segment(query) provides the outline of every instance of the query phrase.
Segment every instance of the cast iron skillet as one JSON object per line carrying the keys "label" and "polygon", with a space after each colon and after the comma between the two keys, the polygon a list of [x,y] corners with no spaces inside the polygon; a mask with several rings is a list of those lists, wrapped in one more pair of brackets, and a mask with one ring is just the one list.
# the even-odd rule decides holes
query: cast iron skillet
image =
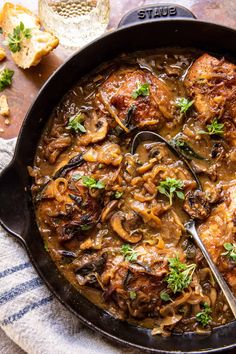
{"label": "cast iron skillet", "polygon": [[0,175],[0,222],[3,227],[22,243],[26,249],[34,266],[49,288],[57,298],[85,324],[112,339],[139,349],[145,349],[155,353],[175,353],[179,352],[192,353],[214,352],[236,348],[236,321],[214,329],[211,335],[199,335],[192,333],[181,335],[174,335],[166,338],[151,335],[149,330],[129,324],[114,318],[88,301],[62,276],[44,248],[43,243],[36,224],[30,190],[30,179],[27,172],[27,165],[32,166],[37,145],[43,129],[53,109],[73,84],[101,63],[114,58],[121,53],[154,48],[171,46],[194,47],[224,55],[236,56],[236,31],[226,27],[196,20],[193,14],[183,7],[167,4],[160,6],[150,6],[137,9],[127,14],[120,23],[121,28],[98,39],[75,54],[55,72],[42,88],[26,116],[18,140],[14,157],[11,163]]}

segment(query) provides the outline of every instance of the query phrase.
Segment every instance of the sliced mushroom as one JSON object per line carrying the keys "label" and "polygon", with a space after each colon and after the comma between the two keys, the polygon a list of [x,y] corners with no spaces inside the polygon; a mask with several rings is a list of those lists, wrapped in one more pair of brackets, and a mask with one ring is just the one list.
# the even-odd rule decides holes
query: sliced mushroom
{"label": "sliced mushroom", "polygon": [[[85,261],[80,264],[80,266],[78,266],[75,272],[80,275],[85,276],[89,274],[89,273],[93,273],[95,272],[99,274],[101,274],[103,271],[107,258],[107,253],[103,253],[100,257],[96,254],[92,254],[91,256],[85,257],[84,256]],[[75,261],[74,264],[76,264]]]}
{"label": "sliced mushroom", "polygon": [[120,211],[116,213],[111,217],[111,225],[114,231],[125,241],[131,243],[138,243],[142,238],[142,234],[132,234],[126,231],[123,226],[122,223],[126,220],[125,215],[123,212]]}
{"label": "sliced mushroom", "polygon": [[86,132],[85,134],[79,136],[77,140],[79,145],[87,146],[88,145],[92,143],[95,143],[102,140],[106,137],[108,130],[108,123],[106,118],[104,117],[98,118],[97,114],[94,111],[92,117],[90,120],[86,120],[85,124]]}
{"label": "sliced mushroom", "polygon": [[195,190],[194,192],[190,192],[186,195],[184,204],[183,205],[184,210],[194,219],[203,220],[209,216],[211,209],[205,193],[199,190]]}
{"label": "sliced mushroom", "polygon": [[113,200],[109,202],[104,208],[101,215],[101,222],[105,222],[107,219],[110,213],[115,209],[118,204],[118,200]]}
{"label": "sliced mushroom", "polygon": [[78,235],[80,230],[79,228],[79,224],[75,222],[70,222],[72,223],[69,223],[62,225],[58,227],[58,232],[59,236],[58,238],[60,242],[65,242],[70,240],[74,237]]}
{"label": "sliced mushroom", "polygon": [[61,256],[65,257],[74,258],[78,257],[75,255],[77,254],[71,251],[65,250],[58,250],[58,252]]}
{"label": "sliced mushroom", "polygon": [[71,144],[72,141],[70,136],[66,135],[63,135],[56,138],[53,138],[49,139],[48,143],[45,148],[44,154],[46,159],[48,160],[50,164],[54,164],[61,153],[63,151],[68,148]]}
{"label": "sliced mushroom", "polygon": [[[75,269],[76,277],[80,285],[84,285],[86,284],[91,285],[96,287],[100,287],[101,285],[100,280],[99,282],[99,277],[103,272],[106,264],[107,258],[107,253],[104,253],[100,256],[96,255],[98,254],[93,254],[89,257],[85,258],[85,262],[83,262]],[[74,262],[75,267],[76,266],[76,262]]]}

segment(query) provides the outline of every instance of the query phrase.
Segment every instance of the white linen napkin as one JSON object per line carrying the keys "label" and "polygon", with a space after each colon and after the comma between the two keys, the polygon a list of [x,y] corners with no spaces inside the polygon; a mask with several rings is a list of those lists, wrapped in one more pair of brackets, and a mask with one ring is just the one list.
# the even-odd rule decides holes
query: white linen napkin
{"label": "white linen napkin", "polygon": [[[9,235],[0,227],[0,327],[8,337],[5,337],[0,329],[0,353],[5,354],[22,354],[24,350],[28,354],[100,354],[140,353],[140,351],[125,348],[115,343],[111,343],[85,326],[56,299],[46,287],[31,264],[27,254],[23,248],[13,237]],[[7,140],[0,139],[0,172],[10,161],[13,154],[15,143],[15,139]],[[20,347],[23,350],[18,349],[14,344],[9,342],[9,338]]]}

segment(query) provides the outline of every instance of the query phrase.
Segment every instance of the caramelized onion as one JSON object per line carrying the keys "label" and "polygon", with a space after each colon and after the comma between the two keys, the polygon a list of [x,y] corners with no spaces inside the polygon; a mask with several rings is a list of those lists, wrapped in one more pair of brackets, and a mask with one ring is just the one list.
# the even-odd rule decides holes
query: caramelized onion
{"label": "caramelized onion", "polygon": [[118,204],[118,200],[113,200],[109,202],[102,211],[101,218],[101,222],[105,222],[107,219],[110,213],[115,209]]}
{"label": "caramelized onion", "polygon": [[131,243],[135,243],[139,242],[142,238],[142,234],[141,233],[137,234],[133,234],[133,235],[125,230],[122,224],[123,221],[125,221],[125,214],[121,212],[116,212],[111,218],[111,225],[114,231],[125,241]]}
{"label": "caramelized onion", "polygon": [[129,130],[121,121],[118,116],[107,101],[106,100],[103,95],[101,91],[99,92],[101,100],[104,105],[110,114],[115,120],[120,127],[127,133],[129,132]]}

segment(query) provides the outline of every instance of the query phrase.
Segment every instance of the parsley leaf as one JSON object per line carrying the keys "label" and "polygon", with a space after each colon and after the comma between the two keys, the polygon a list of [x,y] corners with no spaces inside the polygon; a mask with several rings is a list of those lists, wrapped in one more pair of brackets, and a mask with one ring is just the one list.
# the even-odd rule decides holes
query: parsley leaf
{"label": "parsley leaf", "polygon": [[104,183],[101,181],[97,181],[93,178],[86,176],[82,176],[82,181],[83,185],[89,188],[90,189],[96,188],[97,189],[104,189],[105,187]]}
{"label": "parsley leaf", "polygon": [[206,125],[207,131],[202,131],[202,130],[198,132],[199,134],[216,135],[223,135],[224,133],[224,123],[218,123],[218,122],[217,118],[214,118],[210,125]]}
{"label": "parsley leaf", "polygon": [[226,251],[226,252],[220,254],[223,255],[228,256],[226,257],[233,259],[231,260],[236,261],[236,244],[232,243],[224,243],[224,247]]}
{"label": "parsley leaf", "polygon": [[176,257],[168,259],[169,263],[169,267],[170,271],[168,275],[165,279],[168,284],[168,288],[170,288],[174,294],[178,292],[182,292],[184,289],[188,287],[192,280],[192,276],[195,270],[196,266],[196,264],[192,264],[188,265],[180,262],[178,256],[176,256]]}
{"label": "parsley leaf", "polygon": [[47,242],[44,242],[44,248],[48,253],[49,251],[49,247]]}
{"label": "parsley leaf", "polygon": [[176,104],[179,109],[180,107],[180,113],[185,114],[186,114],[186,113],[190,108],[193,104],[194,103],[193,99],[191,102],[189,99],[182,97],[178,98],[177,97]]}
{"label": "parsley leaf", "polygon": [[3,31],[1,27],[0,28],[0,34],[3,34]]}
{"label": "parsley leaf", "polygon": [[126,260],[132,262],[137,260],[138,253],[136,252],[135,251],[129,244],[125,244],[121,246],[121,253],[124,255],[125,259]]}
{"label": "parsley leaf", "polygon": [[116,200],[117,199],[120,199],[122,197],[123,193],[123,192],[116,191],[114,196]]}
{"label": "parsley leaf", "polygon": [[149,96],[149,84],[147,83],[143,83],[145,84],[139,84],[137,88],[132,94],[132,98],[136,99],[137,97],[142,96]]}
{"label": "parsley leaf", "polygon": [[85,115],[82,113],[78,113],[70,118],[67,127],[67,129],[71,129],[75,131],[76,133],[80,132],[82,133],[86,133],[86,130],[82,123],[85,119]]}
{"label": "parsley leaf", "polygon": [[172,205],[172,202],[174,194],[176,194],[178,198],[183,200],[185,197],[184,193],[181,191],[179,190],[182,190],[184,186],[184,184],[182,180],[178,180],[174,178],[171,178],[167,177],[166,180],[160,182],[160,185],[157,187],[160,193],[166,195],[169,199],[170,205]]}
{"label": "parsley leaf", "polygon": [[138,294],[134,291],[130,291],[129,294],[130,299],[132,300],[136,299],[137,295]]}
{"label": "parsley leaf", "polygon": [[171,300],[171,299],[168,293],[164,291],[163,290],[160,294],[161,301],[162,300],[166,302]]}
{"label": "parsley leaf", "polygon": [[82,175],[78,173],[72,175],[72,180],[77,181],[81,179],[82,177]]}
{"label": "parsley leaf", "polygon": [[81,226],[80,224],[80,229],[83,231],[87,231],[91,229],[93,225],[86,224],[82,224]]}
{"label": "parsley leaf", "polygon": [[4,90],[4,89],[12,84],[12,78],[14,74],[14,71],[7,68],[0,70],[0,91]]}
{"label": "parsley leaf", "polygon": [[29,28],[25,28],[23,22],[19,22],[21,23],[13,29],[13,34],[8,34],[8,44],[10,51],[12,51],[14,53],[19,52],[21,49],[21,44],[23,39],[26,38],[28,39],[31,38],[31,29]]}
{"label": "parsley leaf", "polygon": [[204,303],[202,311],[196,314],[196,319],[203,327],[207,326],[212,319],[213,318],[209,315],[213,312],[207,303]]}

